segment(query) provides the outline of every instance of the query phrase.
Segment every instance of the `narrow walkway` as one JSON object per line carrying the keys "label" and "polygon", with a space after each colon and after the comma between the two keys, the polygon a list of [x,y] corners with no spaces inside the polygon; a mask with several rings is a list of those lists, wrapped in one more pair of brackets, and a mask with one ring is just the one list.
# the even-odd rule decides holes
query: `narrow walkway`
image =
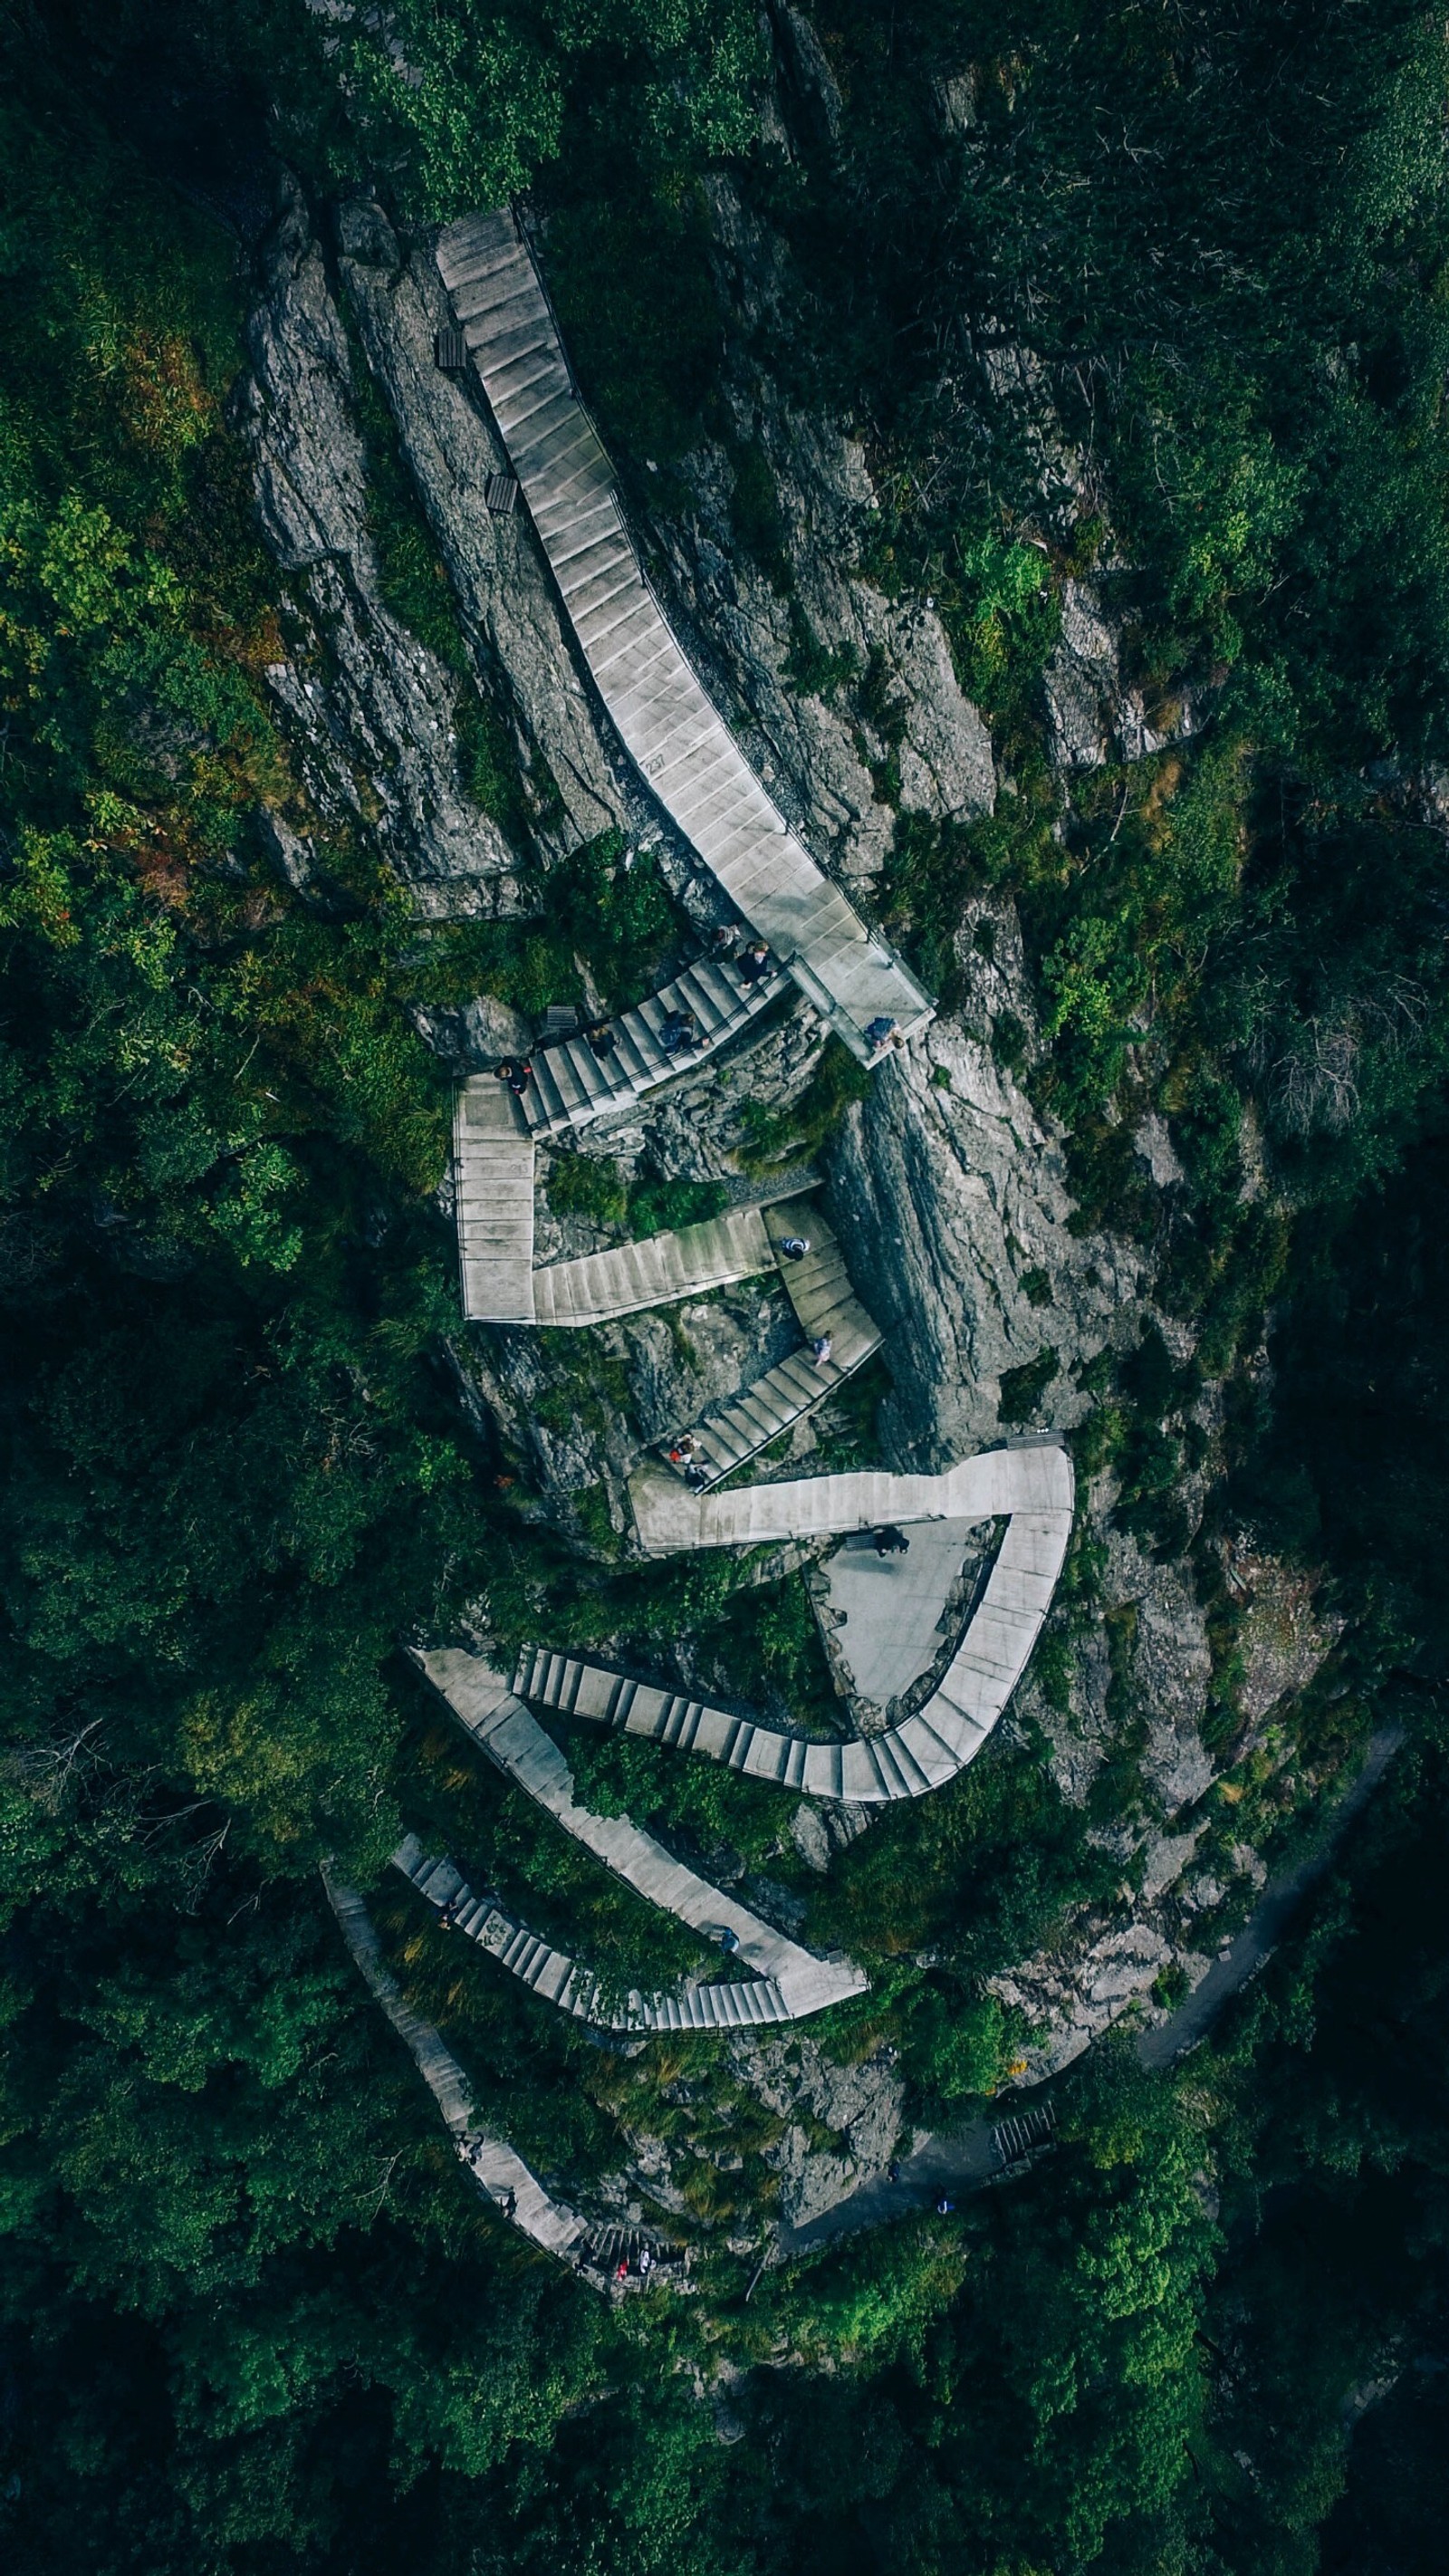
{"label": "narrow walkway", "polygon": [[701,1491],[731,1473],[810,1412],[866,1362],[882,1344],[881,1330],[854,1294],[837,1240],[824,1217],[814,1207],[792,1221],[808,1227],[809,1253],[796,1261],[779,1254],[780,1239],[791,1232],[792,1220],[776,1212],[770,1228],[783,1282],[802,1328],[811,1342],[826,1335],[832,1344],[828,1357],[818,1357],[809,1349],[791,1355],[667,1445],[689,1445],[690,1461],[702,1478]]}
{"label": "narrow walkway", "polygon": [[607,456],[575,389],[541,279],[509,211],[460,219],[444,228],[437,247],[438,267],[588,665],[621,739],[660,802],[746,919],[788,968],[813,1005],[863,1062],[876,1052],[864,1031],[883,1017],[907,1033],[930,1020],[930,998],[883,939],[869,932],[844,895],[807,854],[744,758],[698,681],[642,575]]}
{"label": "narrow walkway", "polygon": [[508,1911],[488,1891],[478,1895],[450,1860],[427,1851],[417,1836],[408,1835],[393,1856],[393,1864],[440,1914],[449,1908],[449,1927],[476,1941],[540,1997],[590,2025],[626,2032],[730,2029],[787,2022],[799,2017],[774,1977],[688,1985],[678,1994],[647,1994],[633,1988],[621,2004],[608,1999],[597,1976],[554,1947]]}
{"label": "narrow walkway", "polygon": [[363,1898],[338,1880],[324,1864],[322,1875],[328,1898],[358,1970],[432,2092],[459,2157],[486,2195],[515,2226],[546,2250],[566,2260],[577,2261],[589,2234],[583,2219],[550,2196],[515,2150],[477,2125],[468,2080],[434,2026],[411,2009],[386,1964]]}
{"label": "narrow walkway", "polygon": [[1137,2054],[1147,2067],[1162,2068],[1197,2045],[1228,1998],[1259,1970],[1284,1934],[1304,1896],[1327,1870],[1349,1825],[1364,1808],[1405,1739],[1404,1729],[1395,1725],[1377,1731],[1371,1738],[1366,1757],[1354,1781],[1325,1817],[1316,1841],[1298,1861],[1269,1879],[1249,1920],[1194,1990],[1161,2025],[1141,2032]]}
{"label": "narrow walkway", "polygon": [[[598,1058],[581,1034],[536,1051],[532,1081],[520,1099],[493,1072],[473,1075],[459,1088],[454,1105],[453,1167],[463,1310],[470,1321],[588,1323],[656,1301],[653,1296],[589,1311],[588,1278],[576,1264],[557,1266],[573,1275],[537,1292],[533,1267],[536,1141],[570,1132],[711,1059],[758,1017],[789,981],[778,971],[755,986],[743,985],[735,968],[701,963],[610,1024],[613,1046]],[[693,1010],[701,1040],[691,1053],[670,1052],[658,1040],[669,1011]],[[711,1273],[704,1285],[723,1284]]]}
{"label": "narrow walkway", "polygon": [[[622,1817],[600,1817],[575,1802],[572,1776],[560,1751],[508,1684],[478,1656],[451,1649],[416,1655],[418,1665],[489,1760],[619,1878],[775,1986],[779,2006],[767,2018],[796,2020],[866,1990],[869,1981],[852,1962],[816,1957],[679,1862],[657,1840]],[[643,2026],[684,2027],[682,2019]],[[639,1997],[641,2013],[648,2014],[647,1998]],[[741,2021],[755,2016],[741,2009]]]}
{"label": "narrow walkway", "polygon": [[453,1160],[463,1313],[469,1319],[522,1323],[534,1321],[533,1269],[535,1148],[525,1131],[520,1110],[508,1088],[491,1075],[462,1086],[455,1098]]}
{"label": "narrow walkway", "polygon": [[[699,960],[653,995],[603,1025],[604,1036],[597,1050],[581,1032],[542,1044],[532,1053],[533,1080],[521,1101],[524,1125],[531,1136],[544,1141],[573,1132],[711,1061],[759,1018],[791,985],[783,970],[775,967],[757,983],[746,984],[734,963]],[[685,1052],[662,1043],[670,1014],[692,1014],[697,1034],[694,1046]],[[488,1074],[473,1077],[469,1085],[496,1081]]]}
{"label": "narrow walkway", "polygon": [[[734,1770],[818,1798],[856,1803],[885,1803],[922,1796],[948,1783],[975,1757],[1001,1713],[1027,1662],[1052,1597],[1072,1528],[1071,1463],[1062,1449],[995,1452],[969,1466],[1010,1461],[1010,1472],[994,1480],[995,1499],[985,1510],[1013,1512],[978,1608],[937,1687],[917,1713],[882,1735],[823,1744],[628,1678],[580,1659],[525,1647],[512,1685],[520,1697],[703,1756]],[[914,1488],[911,1508],[899,1499],[884,1520],[931,1520],[930,1500],[961,1487],[964,1471],[958,1467],[938,1478],[884,1479],[896,1488]],[[796,1494],[852,1487],[858,1480],[848,1477],[751,1490]],[[1034,1508],[1046,1461],[1053,1461],[1054,1509]],[[1022,1507],[1012,1511],[1011,1492],[1023,1495]]]}
{"label": "narrow walkway", "polygon": [[[1152,2070],[1162,2070],[1197,2047],[1229,2000],[1255,1975],[1287,1932],[1302,1901],[1333,1863],[1348,1827],[1363,1810],[1404,1740],[1404,1730],[1395,1726],[1375,1732],[1359,1774],[1325,1817],[1320,1835],[1307,1855],[1270,1879],[1245,1927],[1184,2002],[1159,2025],[1140,2031],[1137,2042],[1138,2061]],[[781,2251],[793,2255],[900,2218],[942,2196],[968,2192],[1004,2177],[992,2143],[1003,2118],[1000,2109],[954,2131],[925,2135],[899,2163],[896,2181],[878,2174],[804,2228],[780,2230]]]}
{"label": "narrow walkway", "polygon": [[770,1269],[773,1260],[769,1230],[758,1206],[734,1207],[716,1218],[535,1271],[532,1276],[533,1320],[546,1327],[586,1327],[714,1289]]}
{"label": "narrow walkway", "polygon": [[639,1538],[651,1555],[715,1546],[745,1546],[925,1520],[982,1519],[1023,1512],[1072,1513],[1073,1475],[1067,1451],[1054,1440],[984,1452],[937,1475],[895,1475],[882,1471],[859,1471],[812,1479],[757,1483],[741,1489],[695,1497],[659,1469],[640,1469],[630,1486]]}
{"label": "narrow walkway", "polygon": [[[752,1204],[733,1207],[715,1218],[536,1270],[532,1267],[536,1147],[524,1131],[520,1107],[511,1092],[493,1076],[482,1076],[460,1089],[455,1104],[454,1173],[463,1311],[469,1320],[581,1329],[708,1292],[773,1268],[775,1237],[789,1221]],[[844,1349],[859,1346],[860,1328],[847,1321],[841,1330]],[[829,1390],[822,1380],[814,1401]]]}

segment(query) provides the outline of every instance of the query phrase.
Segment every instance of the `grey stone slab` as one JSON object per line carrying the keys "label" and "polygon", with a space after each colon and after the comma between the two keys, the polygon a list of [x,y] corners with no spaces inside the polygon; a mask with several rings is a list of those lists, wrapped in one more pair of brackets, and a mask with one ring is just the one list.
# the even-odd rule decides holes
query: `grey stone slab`
{"label": "grey stone slab", "polygon": [[909,1533],[909,1551],[902,1555],[877,1556],[873,1545],[845,1542],[826,1563],[829,1608],[844,1623],[834,1630],[834,1642],[859,1696],[881,1707],[904,1692],[929,1669],[944,1644],[941,1628],[948,1595],[960,1574],[976,1523],[958,1519],[915,1525]]}

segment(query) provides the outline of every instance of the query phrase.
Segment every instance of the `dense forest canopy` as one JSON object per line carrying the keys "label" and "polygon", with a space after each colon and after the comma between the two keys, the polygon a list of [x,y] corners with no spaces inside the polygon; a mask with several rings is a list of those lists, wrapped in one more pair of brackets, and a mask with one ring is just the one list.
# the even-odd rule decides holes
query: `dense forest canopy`
{"label": "dense forest canopy", "polygon": [[[419,2569],[807,2576],[1414,2576],[1439,2563],[1448,2426],[1444,1552],[1448,1539],[1449,44],[1442,19],[1405,0],[403,0],[385,16],[296,0],[11,0],[0,14],[0,1294],[4,2265],[0,2265],[0,2515],[7,2565],[212,2576]],[[1230,1697],[1232,1613],[1207,1542],[1228,1525],[1326,1573],[1344,1627],[1333,1692],[1303,1721],[1354,1756],[1376,1725],[1405,1734],[1383,1794],[1283,1951],[1175,2075],[1144,2075],[1125,2045],[1095,2049],[1062,2090],[1061,2151],[1011,2189],[769,2274],[722,2258],[696,2300],[614,2308],[518,2247],[469,2194],[337,1938],[316,1864],[376,1885],[405,1818],[447,1784],[406,1646],[483,1594],[513,1637],[547,1600],[561,1633],[667,1636],[688,1624],[743,1669],[811,1688],[807,1640],[785,1612],[732,1598],[727,1568],[613,1569],[527,1519],[488,1427],[458,1401],[446,1083],[415,1015],[486,990],[547,998],[580,954],[611,995],[644,988],[670,908],[646,870],[622,890],[602,842],[549,877],[535,848],[536,921],[421,926],[363,827],[332,829],[324,879],[300,889],[278,866],[270,819],[296,790],[265,673],[287,647],[242,431],[253,257],[281,164],[320,204],[366,188],[401,226],[529,193],[595,411],[630,488],[720,429],[715,381],[726,320],[706,248],[708,186],[725,171],[786,244],[802,283],[768,354],[796,405],[849,420],[883,502],[872,576],[887,595],[938,603],[1013,792],[973,825],[901,819],[880,911],[948,1001],[963,903],[984,888],[1018,905],[1046,1041],[1028,1077],[1063,1127],[1083,1221],[1123,1229],[1157,1262],[1196,1361],[1161,1341],[1094,1388],[1083,1468],[1111,1460],[1125,1526],[1148,1547],[1186,1547],[1179,1487],[1203,1373],[1224,1381],[1228,1468],[1197,1536]],[[1104,1812],[1066,1812],[1028,1753],[1007,1749],[846,1857],[820,1922],[870,1958],[915,2099],[934,2118],[979,2101],[1002,2069],[1000,2009],[982,1980],[1105,1881]],[[650,2083],[522,2001],[476,2001],[477,2069],[505,2090],[529,2151],[552,2172],[597,2171]],[[1093,574],[1148,713],[1195,720],[1161,760],[1107,761],[1066,806],[1047,754],[1040,691],[1068,584]],[[449,619],[402,479],[377,468],[379,526],[400,615]],[[673,1964],[668,1928],[604,1891],[549,1891],[578,1906],[603,1965]],[[1150,1107],[1168,1119],[1185,1181],[1167,1202],[1146,1192],[1126,1123]],[[739,546],[777,558],[769,478],[740,450]],[[528,1817],[497,1817],[498,1867],[546,1873],[544,1838]],[[603,1748],[595,1803],[655,1795],[630,1746]],[[748,1783],[679,1793],[745,1849]],[[1086,473],[1043,457],[1044,392]],[[798,637],[801,684],[846,687]]]}

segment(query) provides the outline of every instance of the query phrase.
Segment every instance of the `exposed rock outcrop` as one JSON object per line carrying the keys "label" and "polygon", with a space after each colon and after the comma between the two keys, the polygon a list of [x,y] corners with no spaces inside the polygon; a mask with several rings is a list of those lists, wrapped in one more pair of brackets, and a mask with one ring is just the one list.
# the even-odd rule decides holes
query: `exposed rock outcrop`
{"label": "exposed rock outcrop", "polygon": [[[919,1048],[881,1073],[864,1103],[851,1110],[830,1155],[830,1171],[866,1302],[891,1327],[890,1362],[895,1391],[885,1417],[898,1464],[935,1467],[1035,1420],[1070,1428],[1089,1410],[1073,1372],[1107,1343],[1124,1349],[1135,1339],[1148,1281],[1141,1253],[1115,1235],[1076,1236],[1066,1226],[1072,1207],[1061,1140],[1038,1116],[1019,1085],[968,1026],[1011,1012],[1029,1035],[1029,1003],[1014,914],[997,905],[990,958],[976,949],[969,919],[958,942],[969,992],[962,1014],[936,1022]],[[1034,1415],[1002,1424],[1002,1380],[1050,1352],[1057,1362]]]}
{"label": "exposed rock outcrop", "polygon": [[[743,206],[729,181],[716,177],[710,187],[715,252],[726,309],[741,327],[731,343],[724,388],[735,423],[735,461],[719,441],[704,441],[682,462],[692,504],[687,516],[650,514],[667,589],[692,655],[782,808],[816,854],[849,877],[872,877],[883,867],[900,811],[973,818],[994,805],[995,773],[988,729],[957,683],[947,637],[933,608],[889,599],[862,567],[877,503],[862,448],[829,419],[792,409],[760,361],[754,344],[788,292],[781,246]],[[778,518],[779,555],[766,563],[739,542],[733,516],[740,461],[748,452],[769,478]]]}
{"label": "exposed rock outcrop", "polygon": [[[262,292],[252,318],[247,418],[263,532],[283,572],[294,577],[291,596],[296,622],[287,658],[270,666],[267,679],[286,721],[315,812],[366,833],[431,914],[517,910],[516,854],[494,821],[467,798],[460,783],[454,717],[458,685],[446,668],[384,606],[379,565],[368,525],[369,493],[365,453],[352,408],[353,358],[301,192],[293,187],[261,250]],[[288,827],[292,873],[306,873],[306,836]]]}
{"label": "exposed rock outcrop", "polygon": [[[783,250],[719,180],[711,184],[716,254],[737,322],[724,389],[734,431],[683,461],[689,507],[635,514],[692,655],[787,814],[822,859],[861,879],[885,865],[900,814],[969,818],[990,810],[998,788],[988,732],[956,681],[947,635],[929,604],[893,601],[868,575],[874,497],[863,451],[836,424],[790,409],[759,356],[760,330],[789,308]],[[1036,1050],[1030,982],[1011,905],[974,898],[957,939],[963,999],[850,1110],[827,1151],[836,1216],[859,1293],[887,1328],[891,1394],[881,1423],[888,1464],[929,1470],[1014,1432],[1076,1426],[1091,1408],[1078,1373],[1104,1347],[1125,1352],[1153,1312],[1148,1258],[1120,1236],[1076,1234],[1062,1135],[1036,1112],[1015,1072]],[[251,422],[265,533],[295,585],[296,643],[270,680],[291,721],[312,803],[373,835],[428,911],[516,909],[518,852],[463,793],[453,724],[459,682],[384,607],[355,402],[357,357],[303,201],[294,193],[265,249]],[[611,824],[654,835],[683,887],[691,875],[593,698],[527,520],[490,514],[484,486],[507,462],[476,388],[434,365],[434,336],[449,316],[428,243],[403,244],[375,206],[354,201],[337,218],[339,288],[388,405],[447,568],[478,681],[506,714],[535,842],[557,852]],[[1195,1808],[1213,1778],[1202,1730],[1211,1670],[1206,1627],[1187,1566],[1155,1561],[1110,1525],[1111,1480],[1082,1483],[1098,1564],[1096,1613],[1074,1626],[1052,1696],[1030,1676],[1017,1711],[1041,1730],[1062,1794],[1079,1807],[1126,1728],[1134,1733],[1142,1812],[1099,1836],[1140,1892],[1065,1928],[1059,1948],[996,1982],[1039,2031],[1038,2065],[1062,2064],[1170,1967],[1193,1958],[1191,1927],[1223,1894],[1197,1860]],[[626,1481],[641,1449],[761,1373],[799,1340],[779,1288],[749,1281],[716,1296],[580,1334],[478,1333],[454,1354],[466,1400],[526,1457],[536,1510],[606,1548],[627,1535]],[[819,1024],[796,1002],[726,1062],[580,1136],[580,1150],[667,1177],[740,1179],[765,1122],[788,1154],[788,1115],[821,1059]],[[897,2139],[903,2088],[889,2057],[841,2069],[799,2035],[736,2044],[737,2073],[788,2126],[772,2149],[787,2223],[801,2225],[884,2165]],[[1045,690],[1052,752],[1064,775],[1162,747],[1122,674],[1121,633],[1095,585],[1071,581]],[[1303,1604],[1276,1601],[1266,1576],[1244,1707],[1257,1715],[1312,1666]],[[432,1032],[459,1067],[519,1048],[530,1032],[504,1005],[484,1000]],[[767,470],[779,519],[776,560],[740,544],[734,519],[745,453]],[[550,1210],[543,1155],[536,1257],[556,1261],[611,1239],[609,1231]],[[821,1868],[857,1821],[802,1808],[793,1823],[799,1858]],[[1159,1188],[1182,1179],[1165,1125],[1145,1118],[1135,1142]],[[786,10],[799,80],[831,122],[831,92]],[[307,841],[292,821],[276,823],[279,864],[304,877]],[[794,1434],[794,1465],[818,1437],[808,1420]]]}
{"label": "exposed rock outcrop", "polygon": [[486,502],[488,478],[509,473],[508,458],[469,370],[448,375],[435,365],[435,337],[453,319],[429,241],[404,246],[375,204],[354,199],[338,211],[339,266],[366,355],[396,421],[400,440],[451,578],[461,617],[486,674],[508,708],[536,833],[546,847],[567,848],[615,824],[638,831],[650,822],[655,808],[597,721],[575,647],[526,513],[494,514]]}
{"label": "exposed rock outcrop", "polygon": [[1060,636],[1042,681],[1052,758],[1064,772],[1102,767],[1110,758],[1132,763],[1193,732],[1195,720],[1191,695],[1181,695],[1151,723],[1141,689],[1123,680],[1121,623],[1104,604],[1098,588],[1085,581],[1068,579],[1063,586]]}
{"label": "exposed rock outcrop", "polygon": [[[789,2124],[778,2142],[764,2150],[764,2159],[780,2178],[780,2216],[787,2227],[803,2226],[885,2168],[899,2136],[905,2094],[893,2049],[884,2049],[856,2064],[839,2065],[803,2032],[796,2031],[786,2039],[739,2038],[730,2044],[731,2064],[765,2106]],[[817,2136],[821,2128],[834,2134],[828,2146]],[[816,2134],[801,2119],[806,2114]]]}

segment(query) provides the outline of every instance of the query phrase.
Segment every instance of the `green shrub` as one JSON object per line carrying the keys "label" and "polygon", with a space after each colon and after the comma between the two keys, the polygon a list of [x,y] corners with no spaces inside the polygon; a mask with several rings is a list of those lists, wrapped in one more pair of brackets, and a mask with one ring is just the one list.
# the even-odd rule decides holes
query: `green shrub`
{"label": "green shrub", "polygon": [[583,1006],[584,995],[578,960],[582,959],[613,1009],[629,1007],[663,982],[666,965],[686,926],[673,906],[656,862],[645,852],[629,860],[622,834],[611,829],[553,864],[536,884],[541,919],[450,925],[445,944],[453,963],[453,981],[459,1000],[482,989],[505,1000],[525,1015],[539,1017],[551,1004]]}
{"label": "green shrub", "polygon": [[1058,1354],[1048,1345],[1030,1362],[1002,1373],[997,1417],[1004,1423],[1017,1425],[1029,1422],[1037,1412],[1047,1389],[1059,1373]]}
{"label": "green shrub", "polygon": [[572,1152],[557,1155],[550,1165],[547,1184],[548,1203],[556,1212],[580,1214],[603,1227],[622,1224],[630,1201],[621,1165],[611,1159]]}
{"label": "green shrub", "polygon": [[628,1224],[634,1238],[643,1238],[663,1232],[677,1230],[716,1217],[728,1203],[728,1188],[722,1181],[679,1178],[643,1177],[634,1183],[628,1194]]}
{"label": "green shrub", "polygon": [[775,1111],[748,1100],[742,1106],[741,1116],[748,1140],[739,1157],[747,1170],[760,1171],[788,1156],[791,1160],[820,1149],[851,1105],[868,1097],[872,1076],[833,1034],[828,1037],[819,1064],[798,1101],[791,1107]]}
{"label": "green shrub", "polygon": [[995,2092],[1003,2080],[1012,2051],[1012,2034],[1007,2012],[997,1997],[988,1993],[977,1995],[933,1977],[914,1991],[903,2015],[902,2067],[920,2098],[925,2119],[960,2120],[964,2104]]}

